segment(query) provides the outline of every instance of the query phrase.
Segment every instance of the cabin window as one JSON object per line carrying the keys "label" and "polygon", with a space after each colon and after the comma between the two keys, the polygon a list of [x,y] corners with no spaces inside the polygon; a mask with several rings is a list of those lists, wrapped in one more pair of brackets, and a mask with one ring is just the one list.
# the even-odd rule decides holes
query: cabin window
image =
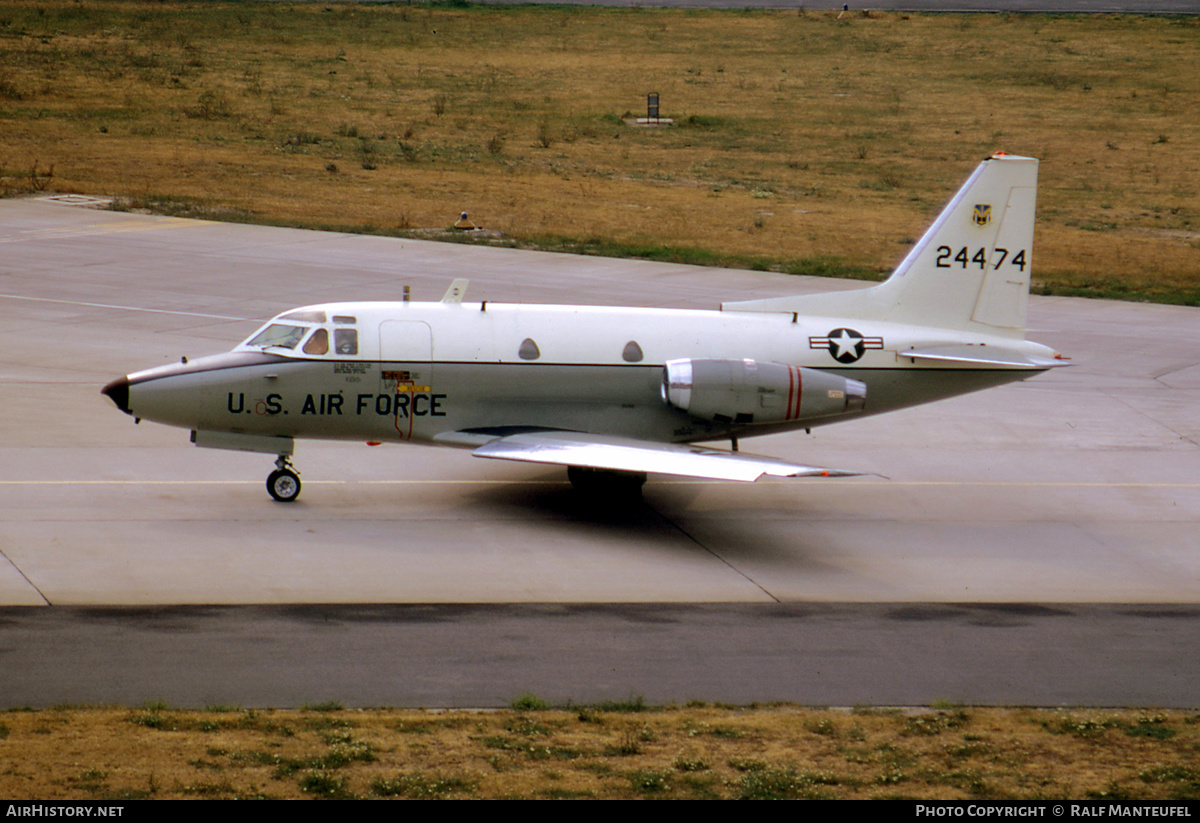
{"label": "cabin window", "polygon": [[622,357],[624,361],[633,363],[642,361],[644,357],[643,351],[637,342],[631,340],[625,346],[622,353]]}
{"label": "cabin window", "polygon": [[339,328],[334,330],[335,351],[339,355],[358,355],[358,341],[357,330],[350,328]]}
{"label": "cabin window", "polygon": [[332,317],[334,324],[353,324],[357,322],[356,316],[336,315]]}
{"label": "cabin window", "polygon": [[526,360],[537,360],[540,356],[540,351],[538,346],[534,340],[530,338],[526,338],[520,345],[518,352],[520,358]]}
{"label": "cabin window", "polygon": [[277,323],[272,323],[258,333],[246,343],[246,345],[265,348],[276,347],[294,349],[308,330],[303,327]]}
{"label": "cabin window", "polygon": [[329,349],[329,345],[328,332],[323,328],[317,328],[305,343],[303,347],[303,352],[310,355],[324,355],[328,353]]}

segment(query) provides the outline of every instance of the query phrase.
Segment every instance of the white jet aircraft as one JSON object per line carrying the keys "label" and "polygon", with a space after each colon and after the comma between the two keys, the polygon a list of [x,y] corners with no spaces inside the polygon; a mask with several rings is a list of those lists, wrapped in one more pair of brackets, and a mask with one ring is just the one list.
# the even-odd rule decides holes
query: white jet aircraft
{"label": "white jet aircraft", "polygon": [[[295,501],[301,482],[290,461],[295,438],[408,442],[471,448],[476,456],[566,466],[571,483],[587,491],[636,493],[649,473],[748,481],[764,476],[839,476],[852,474],[737,452],[738,438],[812,427],[885,412],[1027,378],[1065,362],[1053,349],[1023,339],[1032,260],[1037,160],[999,153],[984,161],[886,282],[861,290],[726,303],[717,311],[478,303],[464,303],[465,280],[455,280],[441,302],[336,303],[298,308],[276,317],[231,352],[128,374],[102,389],[127,414],[191,430],[195,445],[275,454],[277,466],[266,482],[276,501]],[[690,444],[729,439],[732,451]]]}

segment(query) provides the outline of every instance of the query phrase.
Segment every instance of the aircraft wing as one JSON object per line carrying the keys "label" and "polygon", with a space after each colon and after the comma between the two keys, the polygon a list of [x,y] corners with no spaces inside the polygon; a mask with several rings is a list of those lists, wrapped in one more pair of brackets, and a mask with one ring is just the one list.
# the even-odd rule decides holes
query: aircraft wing
{"label": "aircraft wing", "polygon": [[823,477],[854,476],[862,473],[795,464],[773,458],[696,445],[660,443],[613,436],[554,430],[522,432],[496,438],[474,450],[473,455],[481,457],[608,470],[690,476],[725,480],[754,481],[765,475],[788,477],[819,476]]}

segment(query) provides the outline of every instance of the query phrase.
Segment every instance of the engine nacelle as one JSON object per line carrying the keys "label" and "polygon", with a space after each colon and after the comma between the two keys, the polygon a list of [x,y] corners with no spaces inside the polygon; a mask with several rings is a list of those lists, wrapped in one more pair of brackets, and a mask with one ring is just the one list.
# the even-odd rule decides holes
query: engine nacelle
{"label": "engine nacelle", "polygon": [[662,393],[665,402],[700,419],[744,425],[800,421],[861,412],[865,405],[866,387],[862,382],[814,369],[753,360],[679,359],[665,363]]}

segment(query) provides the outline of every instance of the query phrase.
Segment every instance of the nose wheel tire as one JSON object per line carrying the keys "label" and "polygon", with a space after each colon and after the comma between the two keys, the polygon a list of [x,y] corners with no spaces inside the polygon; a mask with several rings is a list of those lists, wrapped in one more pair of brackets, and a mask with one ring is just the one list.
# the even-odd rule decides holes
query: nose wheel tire
{"label": "nose wheel tire", "polygon": [[298,475],[290,469],[280,469],[272,472],[268,477],[266,485],[269,493],[274,500],[281,502],[294,502],[301,491],[301,483]]}

